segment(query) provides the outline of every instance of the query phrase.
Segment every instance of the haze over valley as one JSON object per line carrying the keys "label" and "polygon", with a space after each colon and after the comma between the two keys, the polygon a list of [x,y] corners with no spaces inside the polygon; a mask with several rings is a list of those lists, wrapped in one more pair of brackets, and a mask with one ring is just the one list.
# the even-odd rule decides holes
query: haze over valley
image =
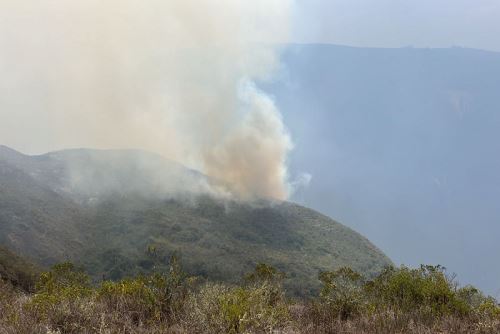
{"label": "haze over valley", "polygon": [[0,5],[0,333],[33,334],[127,333],[204,334],[303,334],[500,333],[500,222],[500,43],[500,3],[496,0],[407,0],[218,0],[1,0]]}

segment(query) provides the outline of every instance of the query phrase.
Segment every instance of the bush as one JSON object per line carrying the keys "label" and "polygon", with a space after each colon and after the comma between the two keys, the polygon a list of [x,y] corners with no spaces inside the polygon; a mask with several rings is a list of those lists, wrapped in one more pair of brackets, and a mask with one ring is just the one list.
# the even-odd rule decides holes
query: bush
{"label": "bush", "polygon": [[500,320],[500,307],[494,298],[490,297],[484,299],[477,309],[477,313],[484,316],[491,318],[498,319]]}
{"label": "bush", "polygon": [[61,303],[66,302],[74,302],[83,297],[89,296],[92,292],[89,276],[81,269],[76,267],[70,263],[63,263],[53,266],[51,270],[41,274],[36,284],[36,292],[30,305],[40,312],[45,313],[56,307]]}
{"label": "bush", "polygon": [[157,273],[147,276],[140,276],[134,279],[125,279],[118,282],[107,281],[102,283],[97,292],[97,297],[98,301],[106,303],[110,309],[125,313],[129,313],[136,322],[143,321],[172,321],[176,318],[179,318],[184,306],[185,301],[188,295],[189,287],[192,282],[181,269],[177,260],[174,256],[171,260],[170,269],[168,273]]}
{"label": "bush", "polygon": [[37,322],[46,323],[50,327],[65,333],[77,332],[90,323],[84,311],[88,305],[88,298],[92,296],[93,290],[90,284],[90,279],[88,275],[84,273],[82,269],[76,267],[70,263],[62,263],[52,267],[50,271],[42,273],[36,284],[36,292],[29,302],[24,307],[26,311],[33,315]]}
{"label": "bush", "polygon": [[11,284],[0,279],[0,314],[3,315],[2,319],[8,323],[15,321],[16,316],[15,311],[12,304],[16,301],[16,294],[14,288]]}
{"label": "bush", "polygon": [[248,285],[237,287],[230,287],[218,284],[207,284],[201,288],[199,292],[191,295],[188,320],[190,324],[195,324],[196,330],[205,333],[232,333],[261,332],[270,332],[285,325],[289,320],[288,308],[281,285],[283,275],[273,268],[263,264],[258,264],[254,272],[245,276]]}
{"label": "bush", "polygon": [[403,266],[400,268],[387,268],[377,277],[366,285],[366,293],[370,296],[372,305],[376,308],[387,308],[397,311],[405,312],[416,311],[427,313],[431,316],[437,317],[447,315],[455,315],[464,316],[470,313],[472,309],[470,304],[463,298],[461,298],[452,279],[448,278],[445,273],[445,268],[440,266],[422,266],[417,269],[411,269]]}
{"label": "bush", "polygon": [[253,272],[245,275],[243,283],[237,286],[209,283],[199,286],[181,270],[177,260],[172,258],[169,271],[114,282],[104,281],[97,287],[91,285],[87,275],[69,263],[54,266],[50,271],[42,274],[36,285],[37,293],[32,295],[0,280],[0,333],[38,334],[55,333],[267,333],[275,332],[316,333],[500,333],[500,307],[493,298],[485,296],[471,285],[460,288],[446,275],[443,267],[426,266],[416,269],[405,268],[388,268],[372,281],[365,283],[362,276],[348,268],[321,273],[322,291],[314,302],[290,304],[286,299],[282,286],[284,275],[269,265],[259,263]]}
{"label": "bush", "polygon": [[361,275],[349,268],[344,267],[335,271],[329,272],[323,272],[319,274],[319,279],[322,283],[322,288],[320,294],[320,303],[328,308],[330,312],[342,319],[347,319],[359,314],[362,310],[363,304],[363,298],[362,289],[363,279]]}
{"label": "bush", "polygon": [[199,332],[208,333],[242,333],[258,331],[266,332],[270,332],[286,324],[289,319],[288,308],[284,300],[276,300],[274,292],[267,283],[260,286],[248,287],[228,287],[223,285],[213,284],[207,284],[196,294],[192,295],[189,307],[189,323],[193,324]]}
{"label": "bush", "polygon": [[270,283],[281,285],[285,277],[284,273],[280,272],[275,268],[269,265],[262,263],[258,263],[254,271],[245,275],[245,281],[250,284],[267,282]]}
{"label": "bush", "polygon": [[500,307],[494,298],[485,295],[480,291],[472,286],[466,286],[457,290],[457,294],[458,298],[468,305],[473,313],[477,316],[485,316],[491,318],[495,318],[500,319]]}

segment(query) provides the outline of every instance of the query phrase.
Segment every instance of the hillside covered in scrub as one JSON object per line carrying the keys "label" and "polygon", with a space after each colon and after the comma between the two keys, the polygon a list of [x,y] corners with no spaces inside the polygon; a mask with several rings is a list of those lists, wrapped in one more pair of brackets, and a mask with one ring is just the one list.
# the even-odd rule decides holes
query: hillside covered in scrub
{"label": "hillside covered in scrub", "polygon": [[289,274],[284,283],[294,295],[311,295],[320,288],[316,278],[318,272],[348,266],[368,277],[373,276],[392,262],[365,238],[348,228],[317,212],[295,204],[262,199],[249,202],[231,199],[211,192],[213,181],[201,174],[155,155],[140,151],[115,151],[75,150],[56,152],[38,156],[27,156],[6,147],[0,147],[0,243],[39,264],[47,266],[61,261],[71,261],[85,268],[94,280],[107,279],[115,280],[161,268],[173,254],[177,255],[188,274],[214,281],[235,282],[258,263],[266,262]]}
{"label": "hillside covered in scrub", "polygon": [[31,291],[35,288],[34,283],[38,275],[41,271],[41,269],[35,265],[5,248],[0,246],[0,280],[8,283],[17,288],[27,291]]}

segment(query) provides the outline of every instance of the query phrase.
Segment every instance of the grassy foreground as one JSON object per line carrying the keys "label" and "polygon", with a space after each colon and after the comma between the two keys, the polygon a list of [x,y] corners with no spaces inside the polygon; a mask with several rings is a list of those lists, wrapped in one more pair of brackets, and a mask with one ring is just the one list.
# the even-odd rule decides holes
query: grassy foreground
{"label": "grassy foreground", "polygon": [[292,300],[287,298],[282,286],[284,274],[265,264],[260,264],[237,285],[204,282],[184,274],[174,257],[167,272],[116,281],[108,281],[92,284],[88,275],[69,263],[58,264],[48,272],[42,273],[36,283],[35,294],[20,290],[8,282],[0,279],[0,333],[224,333],[500,333],[500,307],[496,301],[470,286],[459,287],[441,266],[423,266],[417,269],[403,267],[386,269],[373,280],[368,281],[348,267],[331,272],[322,272],[318,277],[322,287],[320,294],[308,300]]}

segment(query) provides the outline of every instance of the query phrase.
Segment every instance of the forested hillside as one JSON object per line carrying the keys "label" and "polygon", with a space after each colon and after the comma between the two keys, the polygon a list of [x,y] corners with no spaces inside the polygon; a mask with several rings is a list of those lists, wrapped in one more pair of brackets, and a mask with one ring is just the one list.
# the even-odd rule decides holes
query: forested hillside
{"label": "forested hillside", "polygon": [[[134,151],[108,151],[80,150],[57,152],[39,156],[27,156],[4,147],[0,153],[0,243],[43,265],[51,265],[57,262],[70,261],[83,266],[94,279],[116,279],[147,272],[167,264],[170,256],[176,254],[188,273],[211,280],[233,282],[260,262],[268,263],[290,274],[285,283],[293,294],[306,296],[316,292],[319,287],[316,277],[319,271],[349,266],[370,277],[392,262],[361,235],[321,214],[293,203],[258,200],[249,202],[219,197],[199,191],[197,185],[206,180],[202,175],[149,153]],[[189,190],[181,192],[181,183]]]}

